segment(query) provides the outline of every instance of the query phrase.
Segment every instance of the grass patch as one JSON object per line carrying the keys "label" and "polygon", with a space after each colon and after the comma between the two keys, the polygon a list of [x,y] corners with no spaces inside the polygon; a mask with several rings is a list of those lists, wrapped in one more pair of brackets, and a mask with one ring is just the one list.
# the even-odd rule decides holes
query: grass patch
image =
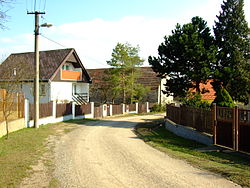
{"label": "grass patch", "polygon": [[237,153],[227,153],[214,151],[200,152],[195,149],[205,147],[205,145],[197,143],[197,142],[179,137],[165,129],[164,126],[160,126],[162,122],[156,121],[154,122],[141,123],[136,126],[135,131],[143,140],[152,146],[176,158],[183,159],[192,165],[196,167],[204,169],[217,173],[238,184],[244,187],[250,187],[250,160],[247,156],[241,155]]}
{"label": "grass patch", "polygon": [[45,139],[50,135],[55,134],[55,129],[50,125],[43,125],[39,129],[29,128],[23,129],[13,133],[10,133],[8,139],[5,137],[0,138],[0,169],[1,167],[0,174],[0,187],[16,187],[20,183],[23,178],[28,176],[28,170],[31,170],[31,165],[35,165],[40,157],[46,150]]}

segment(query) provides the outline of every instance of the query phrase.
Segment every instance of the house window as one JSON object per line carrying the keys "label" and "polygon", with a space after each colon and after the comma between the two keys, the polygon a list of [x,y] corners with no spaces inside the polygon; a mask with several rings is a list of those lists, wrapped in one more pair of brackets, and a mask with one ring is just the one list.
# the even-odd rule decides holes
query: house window
{"label": "house window", "polygon": [[46,86],[45,88],[46,85],[45,84],[41,84],[40,87],[40,96],[46,96]]}
{"label": "house window", "polygon": [[69,70],[69,65],[63,65],[62,69],[65,70]]}

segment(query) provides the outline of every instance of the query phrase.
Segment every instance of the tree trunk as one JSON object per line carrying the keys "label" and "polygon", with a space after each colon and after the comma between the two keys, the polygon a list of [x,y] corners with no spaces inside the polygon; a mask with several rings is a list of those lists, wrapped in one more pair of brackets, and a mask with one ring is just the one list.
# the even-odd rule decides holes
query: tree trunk
{"label": "tree trunk", "polygon": [[5,115],[4,120],[5,118],[6,130],[7,135],[6,139],[10,138],[9,137],[9,128],[8,119]]}
{"label": "tree trunk", "polygon": [[196,91],[197,92],[200,94],[201,93],[200,86],[200,82],[198,81],[196,81],[196,87],[195,85]]}

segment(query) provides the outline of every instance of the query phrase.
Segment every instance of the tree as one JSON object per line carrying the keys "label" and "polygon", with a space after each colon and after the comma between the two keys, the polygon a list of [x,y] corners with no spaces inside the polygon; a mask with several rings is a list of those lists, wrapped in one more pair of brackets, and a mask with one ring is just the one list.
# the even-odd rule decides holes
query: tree
{"label": "tree", "polygon": [[169,37],[165,36],[165,41],[159,46],[158,51],[159,57],[149,57],[148,60],[152,67],[154,71],[158,73],[160,77],[164,78],[168,78],[167,82],[164,87],[166,87],[165,92],[168,96],[170,95],[174,95],[174,97],[180,96],[181,97],[185,96],[190,88],[195,88],[198,93],[202,92],[199,87],[200,83],[206,83],[211,75],[211,66],[215,61],[217,47],[214,44],[214,40],[213,36],[211,36],[209,28],[206,21],[199,17],[192,17],[191,23],[185,24],[182,26],[178,24],[175,29]]}
{"label": "tree", "polygon": [[136,83],[136,79],[138,78],[139,74],[138,67],[142,66],[143,60],[139,56],[139,47],[134,47],[129,44],[130,43],[121,44],[123,43],[118,43],[115,48],[114,48],[112,53],[112,57],[110,61],[107,61],[107,64],[111,66],[113,68],[109,70],[108,74],[108,78],[113,87],[112,91],[113,91],[115,97],[119,95],[118,94],[122,93],[122,99],[123,103],[130,102],[130,103],[137,99],[139,95],[138,91],[142,92],[146,91],[141,89],[140,90],[136,89],[139,88],[141,84]]}
{"label": "tree", "polygon": [[244,0],[225,0],[221,6],[222,10],[217,18],[218,19],[215,23],[214,31],[216,43],[218,47],[218,51],[216,69],[214,73],[214,82],[213,84],[216,92],[220,92],[222,88],[225,88],[229,93],[233,99],[239,101],[247,103],[247,95],[250,91],[250,61],[249,63],[250,55],[250,32],[247,21],[245,19],[243,8],[244,4]]}
{"label": "tree", "polygon": [[2,29],[6,28],[5,27],[4,23],[7,21],[8,17],[6,13],[10,7],[10,4],[14,1],[12,0],[0,0],[0,28]]}
{"label": "tree", "polygon": [[229,107],[231,108],[235,106],[231,96],[229,94],[225,88],[221,88],[216,94],[216,97],[214,101],[212,102],[215,103],[217,104],[217,106],[225,107]]}

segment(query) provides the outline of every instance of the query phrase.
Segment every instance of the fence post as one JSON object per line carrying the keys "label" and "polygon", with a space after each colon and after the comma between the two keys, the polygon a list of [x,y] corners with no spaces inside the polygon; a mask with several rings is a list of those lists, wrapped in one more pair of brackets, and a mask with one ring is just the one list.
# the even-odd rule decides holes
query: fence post
{"label": "fence post", "polygon": [[56,118],[56,101],[53,101],[52,110],[52,115],[55,120]]}
{"label": "fence post", "polygon": [[91,106],[91,118],[94,118],[94,102],[90,102]]}
{"label": "fence post", "polygon": [[122,104],[122,114],[125,114],[126,112],[126,108],[125,104]]}
{"label": "fence post", "polygon": [[75,104],[77,103],[73,102],[72,103],[72,119],[75,119]]}
{"label": "fence post", "polygon": [[238,124],[239,114],[239,110],[237,106],[235,106],[234,111],[234,119],[233,126],[234,124],[233,129],[233,135],[234,133],[233,138],[233,142],[234,150],[238,151],[238,128],[239,128]]}
{"label": "fence post", "polygon": [[216,105],[217,104],[213,103],[212,108],[212,120],[213,126],[212,124],[213,130],[213,136],[214,144],[217,144],[217,135],[216,137],[217,131],[217,114],[216,109],[217,111]]}
{"label": "fence post", "polygon": [[139,106],[139,103],[135,103],[136,105],[136,112],[138,115],[139,112],[139,108],[138,110]]}
{"label": "fence post", "polygon": [[113,114],[113,108],[111,103],[110,105],[110,109],[109,107],[110,111],[110,116],[114,115]]}
{"label": "fence post", "polygon": [[149,113],[150,112],[149,107],[149,102],[146,102],[146,112]]}
{"label": "fence post", "polygon": [[24,113],[25,123],[26,127],[29,127],[29,100],[27,99],[25,99],[24,106],[24,111],[25,115]]}

